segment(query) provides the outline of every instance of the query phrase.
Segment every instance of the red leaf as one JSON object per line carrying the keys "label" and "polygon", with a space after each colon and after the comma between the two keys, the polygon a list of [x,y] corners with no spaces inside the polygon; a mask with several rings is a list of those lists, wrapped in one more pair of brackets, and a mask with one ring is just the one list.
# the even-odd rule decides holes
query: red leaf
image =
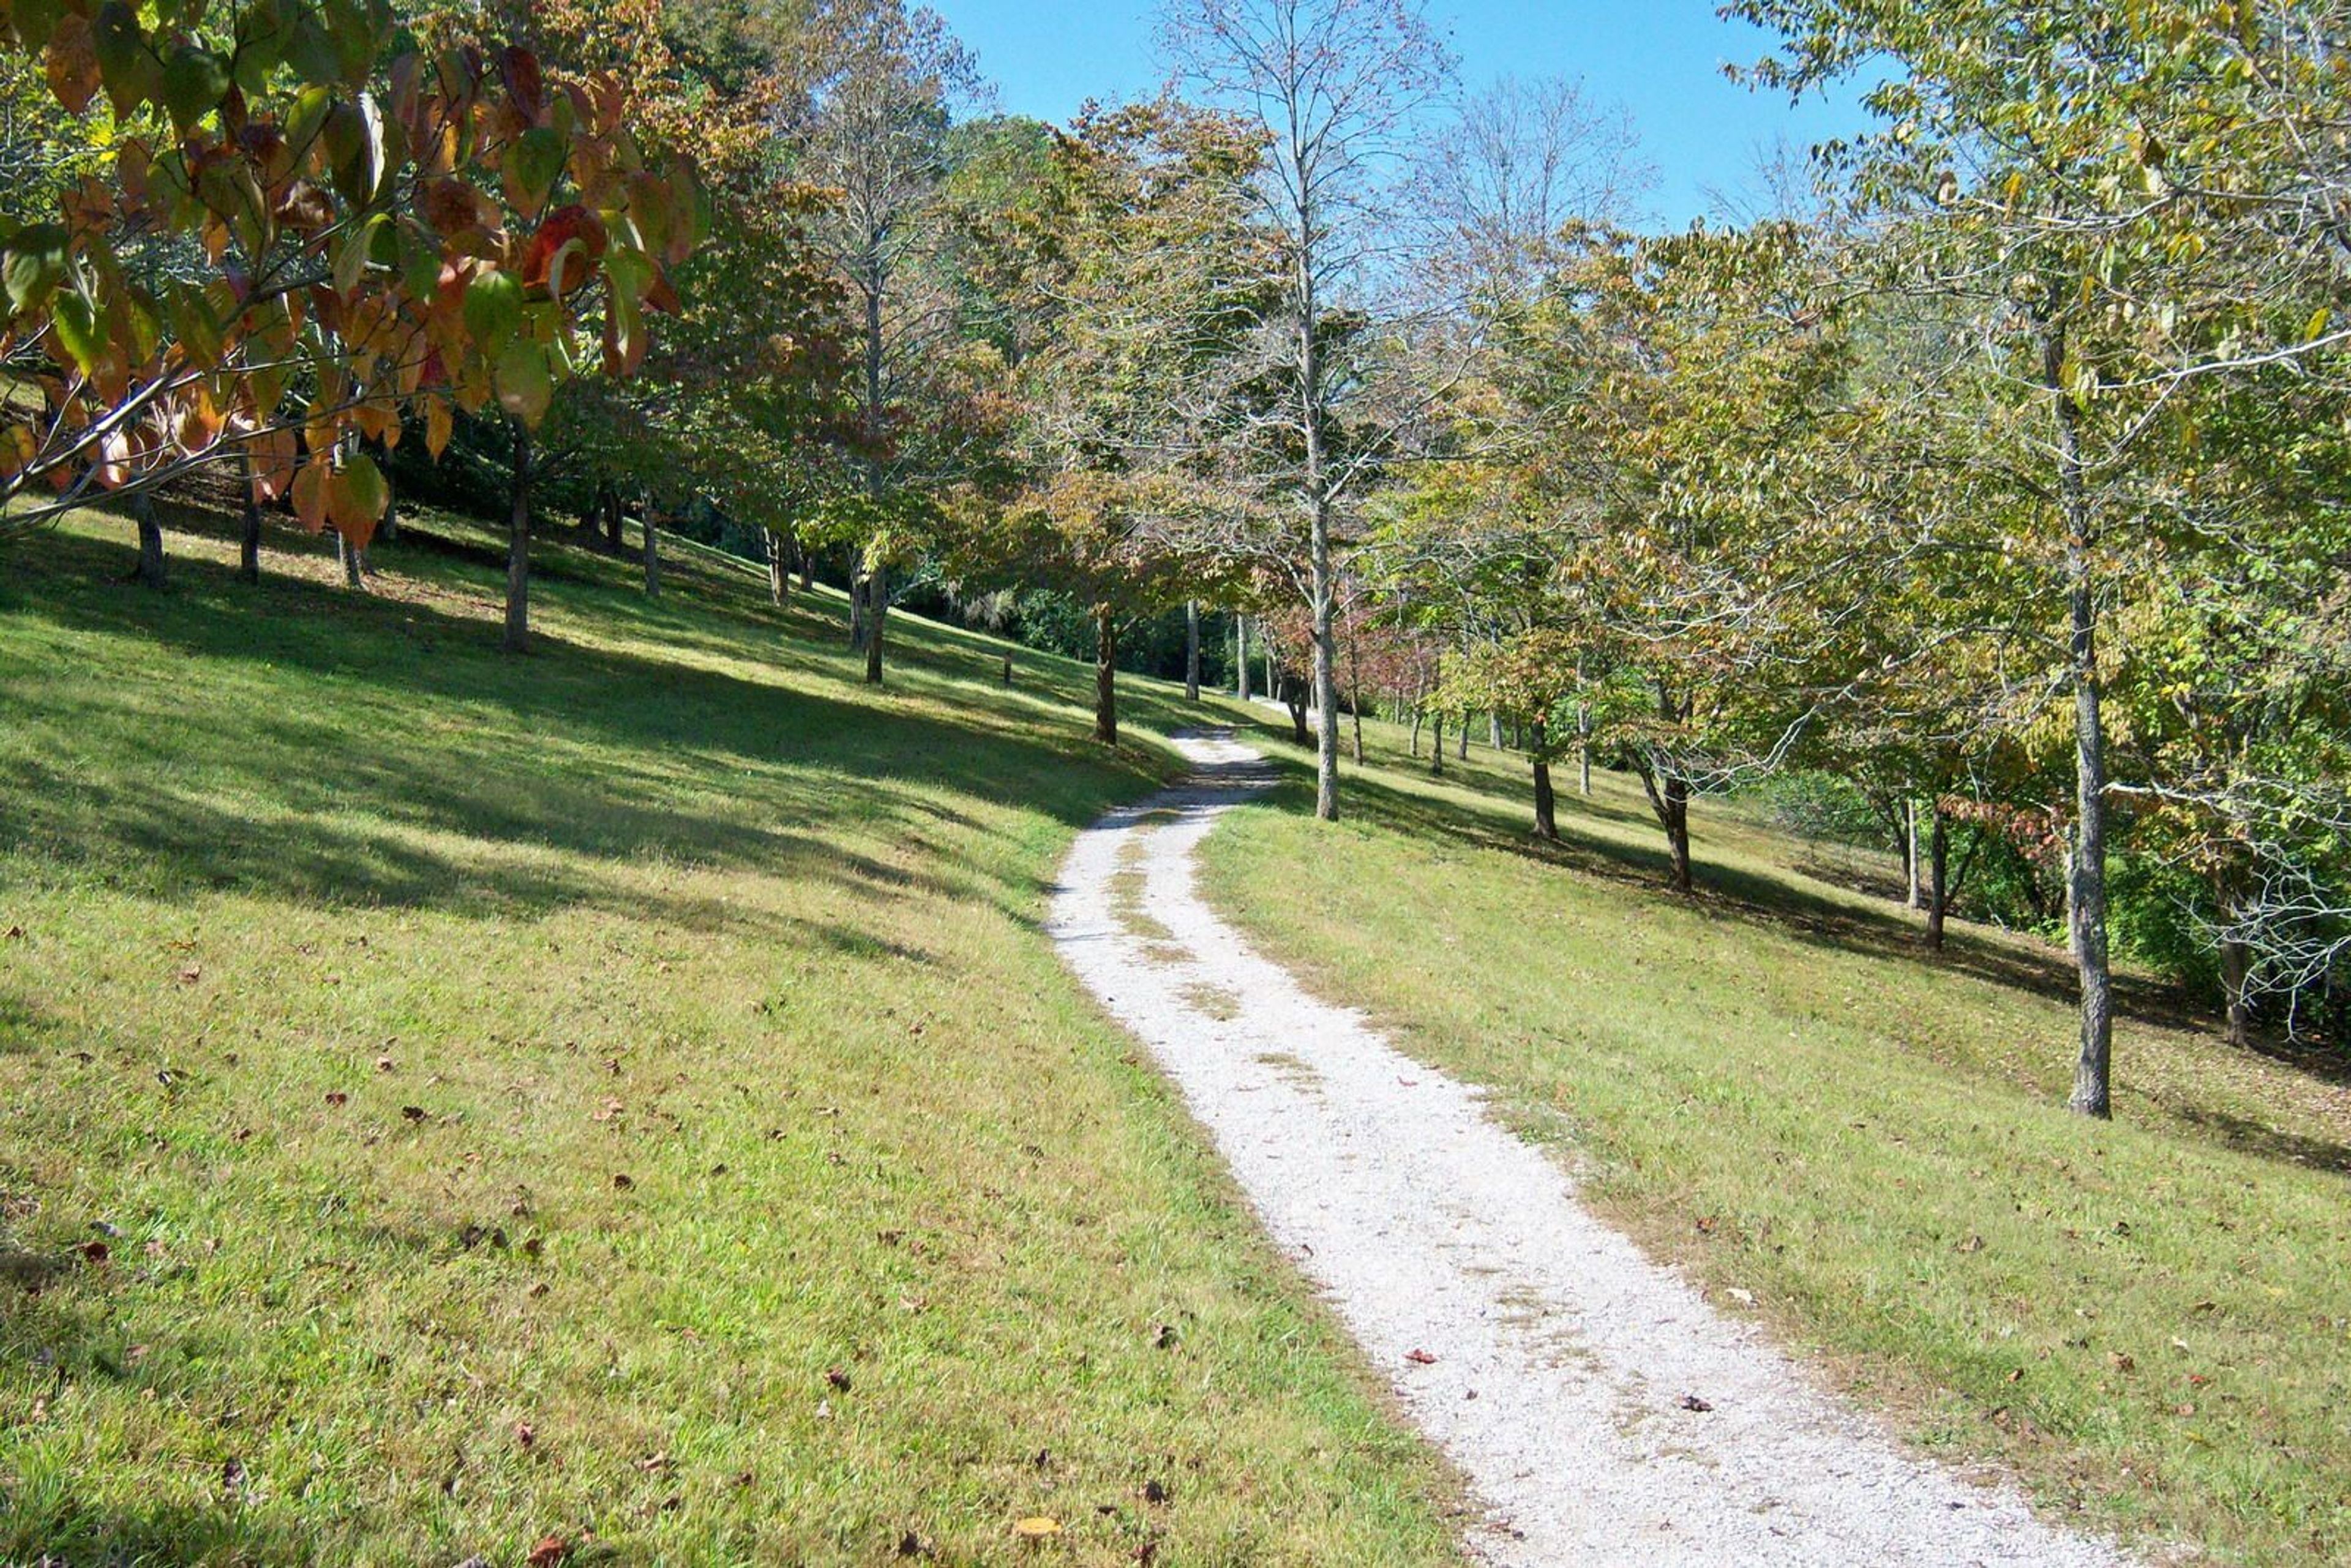
{"label": "red leaf", "polygon": [[[555,210],[534,234],[525,255],[522,274],[526,287],[547,288],[559,296],[582,284],[604,255],[609,238],[603,222],[586,207],[574,204]],[[565,246],[577,241],[577,254],[562,258],[559,276],[550,281],[549,274]]]}
{"label": "red leaf", "polygon": [[525,120],[535,125],[540,119],[545,108],[544,85],[539,63],[530,51],[519,46],[508,46],[499,55],[499,74],[514,107]]}
{"label": "red leaf", "polygon": [[1426,1350],[1416,1348],[1407,1353],[1405,1359],[1411,1364],[1425,1365],[1436,1364],[1437,1357]]}
{"label": "red leaf", "polygon": [[570,1543],[561,1536],[549,1535],[538,1542],[527,1557],[528,1568],[553,1568],[566,1560],[571,1552]]}

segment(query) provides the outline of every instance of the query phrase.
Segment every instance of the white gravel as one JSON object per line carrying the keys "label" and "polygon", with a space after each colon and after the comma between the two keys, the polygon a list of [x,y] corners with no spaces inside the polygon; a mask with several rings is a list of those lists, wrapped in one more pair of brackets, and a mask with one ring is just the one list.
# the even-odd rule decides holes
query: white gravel
{"label": "white gravel", "polygon": [[1473,1560],[1494,1564],[2122,1564],[2112,1546],[2041,1523],[2009,1482],[1959,1472],[1908,1452],[1879,1424],[1842,1407],[1752,1326],[1723,1312],[1579,1207],[1567,1174],[1489,1118],[1476,1092],[1398,1053],[1356,1013],[1315,1000],[1207,908],[1195,891],[1193,852],[1222,811],[1271,781],[1255,751],[1224,737],[1182,742],[1202,770],[1196,783],[1111,814],[1079,837],[1054,899],[1050,928],[1068,964],[1178,1085],[1278,1243],[1318,1285],[1413,1418],[1469,1479],[1486,1515],[1465,1543]]}

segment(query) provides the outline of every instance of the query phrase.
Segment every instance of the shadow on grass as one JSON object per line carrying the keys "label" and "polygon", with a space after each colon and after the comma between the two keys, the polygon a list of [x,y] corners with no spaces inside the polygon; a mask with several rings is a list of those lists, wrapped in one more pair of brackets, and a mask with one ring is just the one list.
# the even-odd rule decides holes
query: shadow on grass
{"label": "shadow on grass", "polygon": [[[74,672],[102,683],[104,695],[82,702],[72,687],[37,718],[71,741],[69,765],[26,748],[0,770],[12,798],[33,805],[0,831],[0,846],[162,892],[191,887],[261,890],[315,904],[424,906],[508,914],[621,898],[642,910],[643,891],[622,892],[597,863],[652,860],[830,880],[872,902],[920,893],[987,896],[1025,919],[1037,888],[1008,885],[925,834],[941,826],[970,838],[981,820],[955,801],[1019,802],[1075,827],[1165,768],[1146,748],[1113,755],[1090,742],[1079,716],[982,697],[916,674],[935,662],[912,638],[900,640],[904,703],[758,680],[760,661],[820,667],[823,657],[783,638],[800,621],[820,631],[814,610],[762,611],[735,641],[711,632],[711,616],[588,585],[569,591],[619,614],[656,644],[696,621],[695,640],[747,673],[542,636],[538,655],[520,661],[498,653],[484,623],[413,601],[361,596],[285,578],[255,591],[210,561],[181,560],[173,591],[162,596],[114,584],[120,548],[70,536],[41,542],[35,569],[0,588],[0,612],[120,642],[120,665]],[[847,847],[845,831],[917,852],[909,864]],[[747,915],[705,901],[669,913],[705,925]]]}
{"label": "shadow on grass", "polygon": [[[1640,812],[1562,795],[1559,813],[1560,841],[1547,843],[1532,835],[1531,805],[1523,821],[1492,795],[1468,810],[1358,772],[1344,781],[1344,808],[1409,836],[1508,854],[1564,868],[1657,898],[1677,900],[1717,918],[1741,922],[1848,955],[1930,964],[2047,1000],[2071,1002],[2074,983],[2072,967],[2061,953],[2042,954],[1979,938],[1955,925],[1940,955],[1927,952],[1917,931],[1896,915],[1862,911],[1769,873],[1707,862],[1702,834],[1694,837],[1698,888],[1684,901],[1670,887],[1670,861],[1660,832],[1654,845],[1630,844],[1585,830],[1578,819],[1603,818],[1657,831]],[[2199,1020],[2175,990],[2122,977],[2116,986],[2119,1010],[2137,1021],[2169,1027],[2193,1027]],[[1284,783],[1269,800],[1279,809],[1302,813],[1311,809],[1311,759],[1286,743],[1267,749],[1285,768]],[[1480,790],[1488,779],[1448,779]]]}

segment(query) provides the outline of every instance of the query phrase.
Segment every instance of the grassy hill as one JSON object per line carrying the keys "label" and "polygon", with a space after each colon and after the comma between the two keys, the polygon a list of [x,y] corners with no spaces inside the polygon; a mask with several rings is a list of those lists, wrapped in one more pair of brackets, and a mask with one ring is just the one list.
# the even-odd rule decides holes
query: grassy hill
{"label": "grassy hill", "polygon": [[1204,889],[1261,942],[1334,996],[1373,1009],[1406,1050],[1495,1090],[1501,1110],[1581,1174],[1587,1197],[1734,1312],[1756,1312],[1933,1450],[2011,1460],[2053,1511],[2228,1562],[2351,1562],[2351,1075],[2339,1061],[2227,1051],[2211,1026],[2143,987],[2128,989],[2116,1036],[2117,1123],[2092,1125],[2064,1113],[2074,1028],[2065,957],[2035,941],[1968,928],[1938,961],[1921,953],[1913,916],[1811,873],[1809,853],[1729,809],[1707,811],[1696,828],[1705,893],[1688,901],[1666,892],[1663,845],[1635,782],[1603,774],[1593,800],[1562,796],[1562,845],[1532,841],[1524,764],[1479,749],[1436,782],[1395,733],[1373,726],[1375,767],[1353,779],[1335,831],[1308,821],[1312,780],[1297,762],[1283,790],[1237,815],[1205,848]]}
{"label": "grassy hill", "polygon": [[[232,581],[226,543],[175,533],[175,585],[160,596],[126,586],[128,526],[97,517],[0,559],[0,1561],[513,1563],[550,1535],[585,1562],[1001,1562],[1024,1519],[1053,1520],[1055,1560],[1251,1564],[1453,1561],[1448,1483],[1249,1222],[1169,1093],[1080,997],[1040,934],[1044,889],[1073,828],[1174,767],[1147,734],[1113,758],[1085,739],[1091,673],[1026,653],[1007,693],[996,643],[900,617],[891,687],[857,685],[832,595],[770,608],[758,576],[709,558],[672,559],[669,594],[647,602],[626,563],[543,547],[535,656],[496,653],[496,543],[461,520],[425,517],[378,557],[377,593],[351,595],[314,541],[280,539],[261,590]],[[1136,683],[1135,717],[1165,724],[1177,706]]]}

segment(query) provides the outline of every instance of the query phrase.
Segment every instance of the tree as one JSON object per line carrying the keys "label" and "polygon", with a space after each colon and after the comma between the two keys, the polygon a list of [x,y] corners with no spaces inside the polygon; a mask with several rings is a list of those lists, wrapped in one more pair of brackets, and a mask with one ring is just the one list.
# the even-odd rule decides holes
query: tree
{"label": "tree", "polygon": [[2157,3],[2116,9],[2069,0],[2025,15],[1987,0],[1945,0],[1897,9],[1851,0],[1740,0],[1731,9],[1788,38],[1785,53],[1757,68],[1757,80],[1796,89],[1864,68],[1883,78],[1868,97],[1889,128],[1842,154],[1866,200],[1915,219],[1898,263],[1916,286],[1973,303],[1983,324],[1986,365],[2008,388],[1991,426],[2013,439],[1992,450],[2026,502],[2016,513],[2019,536],[2053,562],[2049,596],[2063,606],[2063,685],[2072,703],[2075,784],[2068,921],[2081,993],[2074,1110],[2095,1118],[2111,1114],[2111,1020],[2107,862],[2113,798],[2103,642],[2119,601],[2194,513],[2180,453],[2193,444],[2199,409],[2232,378],[2289,361],[2314,366],[2345,340],[2331,326],[2340,275],[2323,256],[2339,243],[2340,170],[2311,150],[2316,123],[2338,114],[2346,96],[2339,53],[2311,7]]}
{"label": "tree", "polygon": [[1081,115],[1067,134],[1055,136],[1035,199],[1011,231],[993,234],[985,247],[1020,350],[1015,380],[1023,396],[1020,443],[1029,486],[996,552],[1027,577],[1072,591],[1092,608],[1097,626],[1097,739],[1114,744],[1116,637],[1121,618],[1182,601],[1194,604],[1190,668],[1196,687],[1196,596],[1221,586],[1212,514],[1190,413],[1196,391],[1240,350],[1263,277],[1238,179],[1257,158],[1255,137],[1230,119],[1167,100]]}
{"label": "tree", "polygon": [[1264,129],[1267,152],[1251,186],[1280,249],[1280,294],[1263,321],[1263,395],[1236,434],[1254,460],[1244,465],[1297,516],[1302,534],[1313,705],[1325,717],[1317,748],[1317,817],[1334,821],[1338,813],[1334,622],[1337,605],[1336,528],[1390,447],[1397,403],[1418,407],[1396,364],[1397,336],[1365,319],[1364,308],[1398,281],[1396,176],[1412,162],[1415,135],[1450,69],[1444,48],[1413,0],[1176,0],[1163,18],[1163,35],[1186,78],[1209,102],[1245,113]]}
{"label": "tree", "polygon": [[934,269],[948,236],[945,193],[953,107],[974,89],[973,62],[935,14],[890,0],[837,0],[819,11],[813,32],[831,68],[812,89],[812,114],[793,138],[797,173],[832,194],[811,231],[852,298],[861,435],[857,465],[862,506],[832,505],[828,522],[852,542],[852,640],[865,655],[865,680],[881,683],[892,570],[928,517],[917,490],[945,479],[953,433],[924,429],[919,405],[939,389],[933,373],[957,323],[954,293]]}

